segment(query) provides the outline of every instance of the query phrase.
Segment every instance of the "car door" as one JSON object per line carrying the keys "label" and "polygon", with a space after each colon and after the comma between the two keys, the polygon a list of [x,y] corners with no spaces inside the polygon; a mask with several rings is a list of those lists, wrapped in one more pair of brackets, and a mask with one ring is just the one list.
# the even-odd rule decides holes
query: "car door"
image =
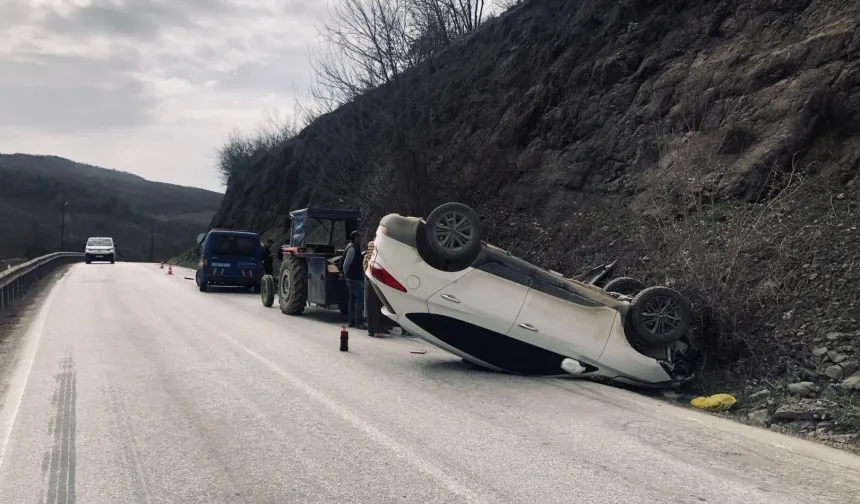
{"label": "car door", "polygon": [[596,363],[607,343],[617,312],[613,309],[545,281],[534,278],[521,309],[508,335],[514,338],[563,356],[573,358],[591,364]]}
{"label": "car door", "polygon": [[525,275],[495,263],[489,263],[471,271],[441,289],[428,298],[428,310],[430,314],[450,319],[453,325],[457,321],[478,327],[504,337],[513,324],[526,296],[530,279]]}

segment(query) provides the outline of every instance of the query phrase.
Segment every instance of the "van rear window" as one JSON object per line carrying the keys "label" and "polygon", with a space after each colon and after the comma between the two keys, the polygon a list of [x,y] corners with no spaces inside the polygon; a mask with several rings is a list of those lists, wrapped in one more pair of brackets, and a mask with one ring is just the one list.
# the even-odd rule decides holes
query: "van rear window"
{"label": "van rear window", "polygon": [[255,256],[259,241],[256,237],[244,235],[217,234],[210,237],[211,243],[210,248],[212,255],[222,255],[251,257]]}

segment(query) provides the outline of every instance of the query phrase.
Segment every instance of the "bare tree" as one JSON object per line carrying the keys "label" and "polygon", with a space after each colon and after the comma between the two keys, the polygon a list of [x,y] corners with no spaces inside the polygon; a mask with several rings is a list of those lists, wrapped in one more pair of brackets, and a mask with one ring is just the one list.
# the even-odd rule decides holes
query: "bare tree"
{"label": "bare tree", "polygon": [[268,152],[283,144],[297,134],[299,125],[296,119],[290,116],[283,116],[276,110],[266,113],[263,125],[250,135],[244,135],[239,130],[234,130],[223,145],[216,150],[216,162],[220,180],[223,184],[227,185],[238,180],[245,175],[255,157],[264,152]]}
{"label": "bare tree", "polygon": [[[434,72],[430,61],[455,39],[477,28],[484,19],[484,0],[340,0],[335,3],[330,22],[321,30],[328,49],[313,61],[316,78],[313,95],[328,111],[348,103],[350,108],[337,114],[352,119],[338,125],[339,134],[345,138],[329,152],[342,151],[342,162],[335,166],[318,166],[326,184],[351,190],[356,199],[367,199],[367,189],[356,183],[360,173],[383,172],[389,174],[390,184],[400,179],[397,195],[414,212],[424,212],[429,188],[428,168],[432,142],[425,136],[435,111],[443,104],[433,102],[430,91]],[[367,149],[369,143],[379,148]]]}
{"label": "bare tree", "polygon": [[514,7],[525,3],[525,0],[495,0],[494,4],[499,8],[503,10],[508,10]]}
{"label": "bare tree", "polygon": [[321,31],[321,37],[327,44],[327,50],[313,60],[313,66],[317,77],[315,98],[339,105],[386,84],[396,81],[405,72],[442,51],[453,40],[477,28],[485,18],[485,0],[339,0],[334,5],[330,20]]}

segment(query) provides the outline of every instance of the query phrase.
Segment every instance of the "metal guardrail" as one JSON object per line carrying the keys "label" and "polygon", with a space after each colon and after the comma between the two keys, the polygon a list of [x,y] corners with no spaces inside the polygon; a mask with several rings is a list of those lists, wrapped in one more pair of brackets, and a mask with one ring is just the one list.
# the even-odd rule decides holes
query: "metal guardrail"
{"label": "metal guardrail", "polygon": [[32,260],[0,272],[0,318],[16,302],[25,296],[36,282],[52,271],[58,266],[83,261],[84,253],[64,252],[56,252]]}

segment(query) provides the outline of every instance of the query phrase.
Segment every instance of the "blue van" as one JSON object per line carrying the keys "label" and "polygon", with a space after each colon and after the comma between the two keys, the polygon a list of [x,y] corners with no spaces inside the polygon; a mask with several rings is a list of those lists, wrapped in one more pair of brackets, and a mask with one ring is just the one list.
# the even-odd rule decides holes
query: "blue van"
{"label": "blue van", "polygon": [[206,292],[210,286],[240,286],[258,293],[263,272],[262,259],[262,243],[259,235],[253,232],[221,229],[213,229],[203,235],[198,241],[199,245],[197,251],[200,258],[195,280],[201,292]]}

